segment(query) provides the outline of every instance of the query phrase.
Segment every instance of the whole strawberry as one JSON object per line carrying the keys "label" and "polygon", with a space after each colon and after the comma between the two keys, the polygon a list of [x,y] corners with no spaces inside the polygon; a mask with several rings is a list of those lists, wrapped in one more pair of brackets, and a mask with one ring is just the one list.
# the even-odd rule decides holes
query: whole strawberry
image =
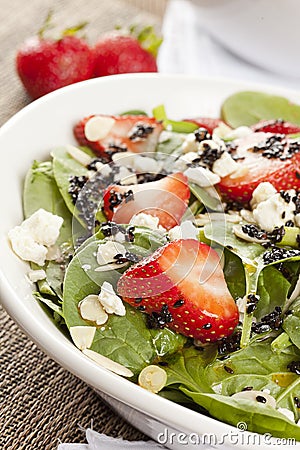
{"label": "whole strawberry", "polygon": [[94,75],[97,77],[115,74],[143,72],[157,72],[156,55],[162,40],[155,35],[152,27],[147,27],[136,35],[134,27],[131,30],[131,34],[127,35],[121,34],[116,32],[105,35],[96,43],[94,48],[95,58],[95,68]]}
{"label": "whole strawberry", "polygon": [[64,86],[91,78],[94,70],[94,57],[92,51],[84,39],[75,36],[74,34],[86,24],[81,25],[65,31],[60,39],[44,38],[43,34],[47,26],[44,26],[37,36],[30,38],[24,42],[17,53],[16,60],[16,66],[18,74],[25,88],[31,97],[35,99]]}

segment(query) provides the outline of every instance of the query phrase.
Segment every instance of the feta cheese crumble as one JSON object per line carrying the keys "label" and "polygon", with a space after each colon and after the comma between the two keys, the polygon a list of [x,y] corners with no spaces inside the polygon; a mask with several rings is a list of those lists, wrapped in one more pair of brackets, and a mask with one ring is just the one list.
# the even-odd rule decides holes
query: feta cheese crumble
{"label": "feta cheese crumble", "polygon": [[253,210],[253,215],[254,219],[259,227],[267,231],[272,231],[276,227],[284,226],[287,221],[294,221],[294,217],[295,205],[292,200],[288,203],[281,197],[280,193],[276,193],[270,197],[266,200],[259,202]]}
{"label": "feta cheese crumble", "polygon": [[38,281],[46,279],[46,272],[42,269],[38,269],[40,270],[31,270],[28,274],[28,278],[34,283]]}
{"label": "feta cheese crumble", "polygon": [[63,220],[60,216],[55,215],[43,209],[39,209],[27,219],[23,221],[21,225],[16,227],[9,231],[8,236],[14,251],[20,258],[26,261],[31,261],[43,267],[48,253],[48,248],[54,245],[59,235]]}
{"label": "feta cheese crumble", "polygon": [[202,167],[191,167],[186,170],[185,169],[184,175],[186,175],[189,181],[194,183],[201,187],[208,187],[212,185],[214,185],[220,182],[220,177],[216,174],[212,172],[208,169],[206,169]]}
{"label": "feta cheese crumble", "polygon": [[230,154],[226,151],[223,152],[225,153],[222,153],[221,157],[214,162],[212,169],[213,172],[222,178],[227,176],[230,175],[236,171],[239,167],[238,162],[234,161]]}
{"label": "feta cheese crumble", "polygon": [[146,227],[151,229],[154,230],[166,231],[165,228],[160,225],[159,224],[159,218],[153,216],[149,214],[144,213],[140,213],[133,216],[130,221],[130,225]]}
{"label": "feta cheese crumble", "polygon": [[183,221],[181,225],[176,226],[169,230],[168,234],[171,241],[178,239],[193,239],[197,240],[198,238],[199,233],[199,229],[193,225],[194,224],[190,221]]}
{"label": "feta cheese crumble", "polygon": [[100,302],[104,309],[108,314],[115,314],[121,316],[125,316],[126,312],[125,307],[122,301],[122,300],[115,292],[112,285],[109,282],[105,281],[102,286],[101,289],[100,293],[98,297]]}
{"label": "feta cheese crumble", "polygon": [[269,182],[261,182],[256,188],[253,192],[252,197],[250,204],[253,210],[259,203],[260,203],[267,200],[271,197],[277,193],[277,191],[273,185]]}

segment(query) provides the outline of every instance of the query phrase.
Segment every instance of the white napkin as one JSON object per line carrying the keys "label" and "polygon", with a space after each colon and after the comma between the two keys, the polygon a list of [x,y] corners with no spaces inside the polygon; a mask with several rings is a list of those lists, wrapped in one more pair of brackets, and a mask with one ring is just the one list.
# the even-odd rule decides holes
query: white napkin
{"label": "white napkin", "polygon": [[159,53],[158,63],[159,71],[165,73],[180,73],[213,77],[224,77],[276,85],[299,89],[300,85],[300,79],[292,77],[285,77],[268,71],[255,66],[240,58],[224,48],[221,44],[215,41],[201,26],[201,18],[196,6],[188,0],[169,0],[169,2],[163,25],[163,31],[164,41]]}
{"label": "white napkin", "polygon": [[65,444],[63,443],[59,445],[57,450],[103,450],[107,449],[112,450],[123,449],[152,450],[163,449],[164,447],[160,445],[153,441],[139,441],[135,442],[124,440],[120,438],[115,438],[107,436],[104,434],[100,434],[89,428],[86,431],[86,439],[89,444]]}

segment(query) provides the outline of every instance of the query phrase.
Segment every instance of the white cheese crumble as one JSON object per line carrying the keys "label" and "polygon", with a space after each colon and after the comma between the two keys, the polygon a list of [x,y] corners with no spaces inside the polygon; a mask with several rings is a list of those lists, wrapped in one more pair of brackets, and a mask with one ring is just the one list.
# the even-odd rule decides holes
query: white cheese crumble
{"label": "white cheese crumble", "polygon": [[44,210],[45,209],[39,209],[27,219],[23,221],[21,225],[16,227],[9,231],[8,235],[14,252],[22,259],[26,261],[31,261],[41,266],[43,266],[47,257],[48,249],[47,247],[54,245],[59,235],[60,228],[63,222],[62,218]]}
{"label": "white cheese crumble", "polygon": [[46,279],[46,273],[43,269],[39,269],[37,270],[31,270],[28,274],[28,278],[34,283],[38,281]]}
{"label": "white cheese crumble", "polygon": [[246,126],[241,126],[237,128],[233,129],[221,122],[214,130],[213,133],[213,140],[216,136],[217,137],[226,141],[229,141],[245,137],[253,133],[252,129]]}
{"label": "white cheese crumble", "polygon": [[253,210],[259,203],[260,203],[266,200],[271,197],[275,194],[277,193],[277,191],[273,185],[269,182],[261,182],[256,188],[253,192],[252,197],[250,204]]}
{"label": "white cheese crumble", "polygon": [[108,314],[115,314],[121,316],[125,316],[126,312],[125,307],[122,301],[122,300],[115,292],[112,285],[109,282],[105,281],[102,286],[101,289],[100,293],[98,297],[100,302],[104,309]]}
{"label": "white cheese crumble", "polygon": [[59,216],[53,214],[43,209],[39,209],[21,224],[21,228],[29,232],[33,239],[39,244],[44,245],[48,247],[54,245],[59,235],[60,229],[63,222],[63,218]]}
{"label": "white cheese crumble", "polygon": [[185,169],[184,175],[186,175],[189,181],[194,183],[201,187],[208,187],[212,185],[214,185],[220,182],[220,177],[209,170],[202,167],[191,167],[186,170]]}
{"label": "white cheese crumble", "polygon": [[82,318],[89,321],[94,322],[98,325],[104,324],[108,320],[108,316],[105,311],[103,307],[99,301],[99,296],[91,294],[87,296],[79,302],[78,307]]}
{"label": "white cheese crumble", "polygon": [[190,221],[183,221],[181,225],[176,226],[169,230],[168,235],[170,240],[172,241],[178,239],[193,239],[197,240],[198,238],[199,233],[199,229],[193,225],[194,224]]}
{"label": "white cheese crumble", "polygon": [[75,345],[77,347],[81,350],[83,350],[90,347],[92,344],[95,334],[96,331],[96,327],[88,326],[73,326],[75,327],[70,327],[70,334]]}
{"label": "white cheese crumble", "polygon": [[113,127],[116,121],[111,117],[107,116],[94,116],[87,121],[84,128],[84,132],[85,136],[89,141],[93,142],[97,141],[106,137]]}
{"label": "white cheese crumble", "polygon": [[193,163],[191,162],[200,157],[199,156],[196,152],[192,152],[192,151],[182,155],[175,161],[174,166],[177,170],[182,171],[183,171],[186,169],[187,169],[189,163]]}
{"label": "white cheese crumble", "polygon": [[158,173],[161,168],[161,164],[160,166],[159,162],[152,158],[146,156],[136,155],[136,156],[133,161],[133,168],[139,173]]}
{"label": "white cheese crumble", "polygon": [[225,177],[232,174],[233,173],[237,170],[239,166],[237,162],[233,160],[233,159],[230,154],[226,151],[224,151],[220,158],[215,161],[213,165],[212,170],[213,172],[221,177]]}
{"label": "white cheese crumble", "polygon": [[257,204],[257,205],[253,211],[253,216],[258,226],[262,229],[268,231],[272,231],[275,227],[279,227],[283,225],[290,220],[294,221],[294,217],[295,205],[292,200],[288,203],[283,199],[278,192],[267,199]]}
{"label": "white cheese crumble", "polygon": [[152,230],[156,230],[165,231],[165,228],[160,225],[159,224],[159,218],[153,216],[149,214],[143,213],[139,213],[135,215],[130,219],[130,225],[146,227],[152,229]]}
{"label": "white cheese crumble", "polygon": [[121,166],[132,166],[133,164],[134,159],[136,155],[135,153],[128,151],[124,152],[122,152],[114,153],[112,156],[112,160],[116,165]]}
{"label": "white cheese crumble", "polygon": [[189,133],[185,138],[185,139],[182,145],[182,149],[183,153],[197,152],[199,147],[199,143],[196,141],[195,134],[193,133]]}
{"label": "white cheese crumble", "polygon": [[97,259],[98,264],[101,265],[107,264],[115,261],[114,257],[118,254],[125,254],[126,250],[124,246],[120,243],[116,242],[110,240],[105,243],[98,246],[96,259]]}

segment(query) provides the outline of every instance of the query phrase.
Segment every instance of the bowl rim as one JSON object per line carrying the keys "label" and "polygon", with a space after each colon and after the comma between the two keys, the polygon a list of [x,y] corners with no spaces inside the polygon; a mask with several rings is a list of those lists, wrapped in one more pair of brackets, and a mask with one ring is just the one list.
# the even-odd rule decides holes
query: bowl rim
{"label": "bowl rim", "polygon": [[[61,366],[78,377],[92,387],[130,406],[179,430],[183,428],[192,433],[196,432],[200,420],[201,426],[218,436],[223,435],[231,431],[237,433],[237,428],[189,409],[149,392],[130,381],[104,369],[89,359],[69,341],[53,336],[49,330],[45,330],[27,309],[25,304],[9,283],[0,266],[0,301],[7,312],[34,343]],[[41,105],[60,97],[71,91],[76,95],[77,91],[84,89],[86,85],[101,85],[118,83],[123,80],[134,79],[142,81],[155,78],[186,81],[191,80],[198,83],[208,83],[229,84],[233,87],[237,85],[246,89],[257,89],[291,97],[300,96],[297,91],[280,87],[265,85],[261,83],[246,82],[220,77],[216,78],[179,74],[169,74],[149,73],[145,74],[134,74],[114,75],[85,81],[71,85],[50,93],[30,103],[10,118],[0,129],[0,141],[5,134],[9,130],[27,114]],[[261,448],[255,445],[247,447],[254,450]],[[278,448],[278,445],[268,445],[268,449]],[[245,430],[245,434],[254,434]]]}

